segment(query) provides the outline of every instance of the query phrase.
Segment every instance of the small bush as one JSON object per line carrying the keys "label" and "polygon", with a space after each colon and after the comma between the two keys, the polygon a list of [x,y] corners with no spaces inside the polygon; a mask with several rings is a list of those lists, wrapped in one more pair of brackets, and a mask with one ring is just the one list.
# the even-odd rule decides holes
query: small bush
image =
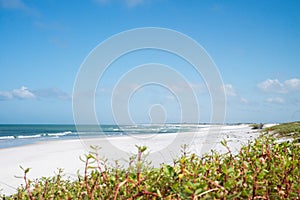
{"label": "small bush", "polygon": [[249,126],[253,127],[251,128],[254,129],[262,129],[264,125],[262,124],[253,124]]}
{"label": "small bush", "polygon": [[146,162],[145,155],[146,147],[138,147],[138,152],[130,159],[128,168],[121,167],[117,164],[113,167],[107,166],[106,162],[99,159],[98,154],[99,149],[93,147],[93,152],[84,157],[85,167],[84,174],[78,174],[78,178],[75,182],[64,178],[61,170],[56,176],[48,178],[42,178],[36,181],[27,180],[26,176],[30,169],[24,169],[24,176],[25,186],[19,188],[17,193],[4,199],[124,199],[300,199],[300,146],[294,143],[285,142],[280,144],[275,142],[275,138],[263,137],[244,147],[234,156],[224,140],[222,143],[229,151],[223,155],[213,151],[209,154],[204,155],[200,157],[194,154],[189,154],[184,150],[182,156],[175,160],[173,165],[163,164],[158,168],[153,168],[150,164]]}

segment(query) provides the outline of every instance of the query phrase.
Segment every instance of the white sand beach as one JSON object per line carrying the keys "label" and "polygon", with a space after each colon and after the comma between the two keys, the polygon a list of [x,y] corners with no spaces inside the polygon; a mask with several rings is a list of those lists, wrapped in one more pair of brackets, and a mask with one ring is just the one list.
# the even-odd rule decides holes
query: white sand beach
{"label": "white sand beach", "polygon": [[161,163],[169,163],[180,154],[181,146],[186,143],[191,151],[200,155],[209,152],[213,149],[220,152],[226,152],[225,148],[220,143],[221,140],[226,139],[232,151],[236,152],[243,144],[247,144],[247,141],[256,138],[260,133],[256,130],[252,130],[246,123],[245,125],[207,126],[194,133],[163,134],[149,135],[129,136],[109,137],[105,138],[69,140],[50,141],[23,146],[10,148],[0,149],[1,166],[0,175],[0,184],[1,194],[9,195],[15,192],[17,187],[24,183],[22,178],[17,178],[14,176],[23,176],[22,171],[19,166],[26,168],[31,168],[28,177],[32,179],[44,176],[53,176],[58,169],[63,167],[66,177],[76,177],[77,170],[83,171],[84,164],[79,158],[90,151],[89,145],[95,145],[101,147],[100,153],[100,157],[105,157],[112,162],[117,159],[126,167],[126,162],[131,154],[136,152],[136,145],[145,145],[148,147],[149,157],[148,159],[152,161],[153,165],[157,166]]}

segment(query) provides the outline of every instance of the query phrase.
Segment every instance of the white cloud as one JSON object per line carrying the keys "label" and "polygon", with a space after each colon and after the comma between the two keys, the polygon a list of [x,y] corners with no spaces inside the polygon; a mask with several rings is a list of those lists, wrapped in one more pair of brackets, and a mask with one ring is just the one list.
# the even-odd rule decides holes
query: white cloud
{"label": "white cloud", "polygon": [[6,100],[14,98],[13,97],[13,96],[10,92],[0,91],[0,100]]}
{"label": "white cloud", "polygon": [[67,93],[57,88],[48,88],[46,89],[42,89],[34,91],[33,92],[37,97],[44,98],[51,98],[63,100],[69,100],[73,97]]}
{"label": "white cloud", "polygon": [[29,91],[27,87],[23,86],[19,89],[16,89],[12,90],[11,95],[16,98],[21,99],[30,99],[35,98],[35,95],[30,91]]}
{"label": "white cloud", "polygon": [[282,94],[291,92],[295,91],[300,90],[300,79],[295,78],[284,81],[283,83],[281,82],[277,79],[268,79],[258,84],[258,88],[265,92],[276,93],[280,93]]}
{"label": "white cloud", "polygon": [[269,103],[280,104],[286,103],[285,102],[285,100],[283,98],[279,97],[276,97],[272,98],[267,98],[265,101]]}
{"label": "white cloud", "polygon": [[231,84],[226,84],[223,86],[223,90],[227,96],[237,96],[237,95],[234,88]]}
{"label": "white cloud", "polygon": [[224,84],[222,87],[222,92],[224,92],[227,97],[231,97],[226,100],[228,100],[236,102],[240,104],[250,104],[250,102],[245,98],[240,96],[236,91],[233,85],[231,84]]}
{"label": "white cloud", "polygon": [[240,100],[241,103],[245,104],[249,104],[249,101],[245,98],[241,97]]}
{"label": "white cloud", "polygon": [[294,78],[292,79],[286,80],[284,83],[287,89],[291,91],[293,91],[300,90],[300,79]]}
{"label": "white cloud", "polygon": [[18,89],[14,89],[10,91],[0,91],[0,100],[10,100],[17,99],[22,100],[27,99],[46,98],[51,98],[63,100],[70,100],[71,98],[72,97],[68,94],[56,88],[42,89],[34,91],[29,90],[27,87],[23,86],[22,87]]}
{"label": "white cloud", "polygon": [[283,85],[278,79],[268,79],[258,84],[259,89],[261,89],[263,91],[268,92],[285,93],[286,91],[284,87],[284,83]]}

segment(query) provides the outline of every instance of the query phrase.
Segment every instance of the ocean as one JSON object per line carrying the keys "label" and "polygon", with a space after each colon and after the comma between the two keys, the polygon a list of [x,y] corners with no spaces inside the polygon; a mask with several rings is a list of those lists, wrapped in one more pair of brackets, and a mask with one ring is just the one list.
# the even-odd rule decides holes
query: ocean
{"label": "ocean", "polygon": [[128,135],[141,134],[159,134],[166,133],[189,132],[195,131],[200,128],[207,125],[191,124],[165,124],[149,125],[145,124],[135,125],[100,125],[102,126],[94,125],[80,125],[78,128],[74,125],[26,125],[12,125],[14,124],[5,125],[1,124],[0,127],[0,148],[6,148],[32,144],[39,142],[47,141],[52,140],[67,140],[83,138],[88,138],[120,136]]}

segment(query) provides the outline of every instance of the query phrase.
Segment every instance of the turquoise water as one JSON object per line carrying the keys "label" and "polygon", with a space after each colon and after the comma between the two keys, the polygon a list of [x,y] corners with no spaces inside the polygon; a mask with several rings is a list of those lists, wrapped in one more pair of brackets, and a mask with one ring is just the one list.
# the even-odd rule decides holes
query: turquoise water
{"label": "turquoise water", "polygon": [[5,148],[25,145],[32,144],[38,142],[50,140],[59,140],[76,139],[84,137],[106,137],[127,135],[142,134],[158,134],[165,133],[188,132],[194,131],[201,127],[196,124],[192,124],[188,125],[184,124],[172,124],[150,125],[124,125],[120,126],[118,125],[82,125],[78,127],[74,125],[14,125],[10,124],[8,125],[0,125],[0,148]]}

